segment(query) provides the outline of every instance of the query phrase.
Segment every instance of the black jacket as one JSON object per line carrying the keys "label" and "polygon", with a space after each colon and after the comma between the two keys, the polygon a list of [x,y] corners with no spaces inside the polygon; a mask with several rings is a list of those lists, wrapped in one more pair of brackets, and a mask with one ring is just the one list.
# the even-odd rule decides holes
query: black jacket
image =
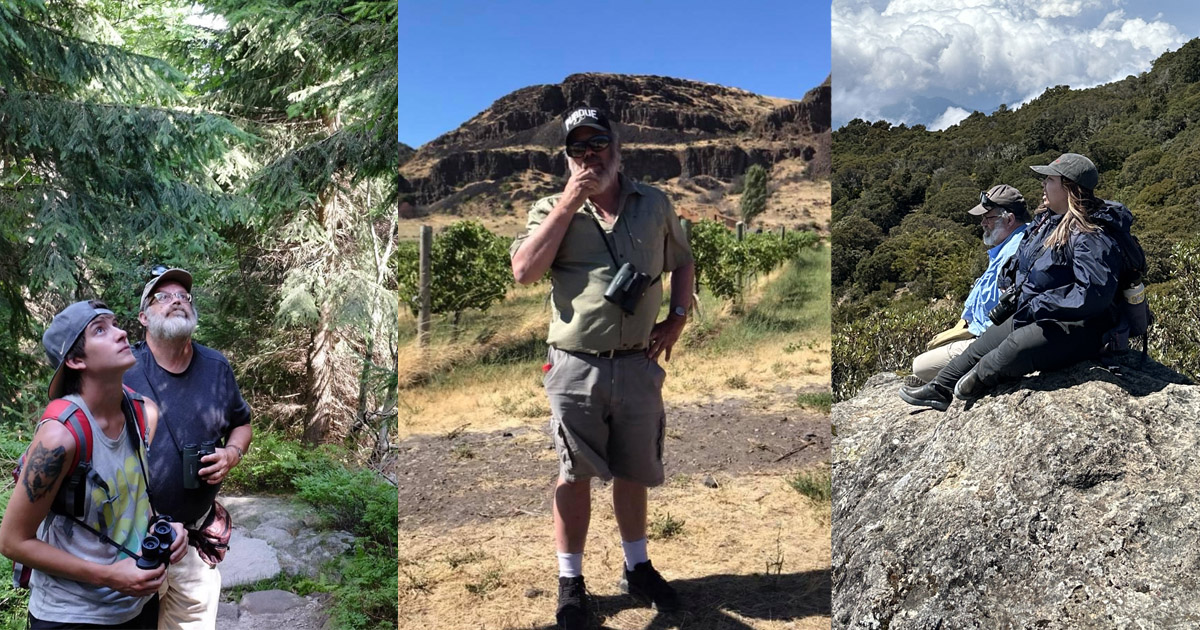
{"label": "black jacket", "polygon": [[1102,229],[1092,233],[1076,232],[1071,235],[1067,246],[1045,249],[1044,243],[1064,216],[1048,211],[1036,217],[1015,257],[1017,264],[1016,281],[1021,287],[1014,325],[1021,326],[1037,321],[1081,322],[1104,329],[1111,328],[1117,321],[1114,300],[1124,266],[1123,258],[1116,240],[1111,234],[1120,231],[1128,234],[1133,218],[1129,210],[1119,203],[1106,201],[1104,207],[1092,212],[1088,219]]}

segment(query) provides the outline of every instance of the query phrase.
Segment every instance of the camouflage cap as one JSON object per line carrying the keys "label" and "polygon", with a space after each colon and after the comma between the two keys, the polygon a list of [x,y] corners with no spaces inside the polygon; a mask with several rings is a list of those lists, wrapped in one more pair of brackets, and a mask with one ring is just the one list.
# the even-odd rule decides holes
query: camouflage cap
{"label": "camouflage cap", "polygon": [[1048,165],[1042,166],[1030,166],[1032,170],[1044,176],[1060,176],[1069,180],[1088,190],[1094,190],[1098,184],[1098,171],[1093,162],[1083,155],[1072,153],[1065,153]]}

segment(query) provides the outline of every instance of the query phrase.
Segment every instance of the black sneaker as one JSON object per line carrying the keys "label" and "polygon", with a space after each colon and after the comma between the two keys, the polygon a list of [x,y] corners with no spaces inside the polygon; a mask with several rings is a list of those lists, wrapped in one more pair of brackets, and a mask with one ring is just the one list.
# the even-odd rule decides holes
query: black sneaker
{"label": "black sneaker", "polygon": [[588,626],[590,604],[584,583],[584,578],[580,576],[571,578],[559,577],[558,603],[556,615],[557,626],[562,630],[586,630]]}
{"label": "black sneaker", "polygon": [[947,411],[951,401],[951,393],[949,389],[935,382],[931,382],[919,387],[902,386],[898,395],[906,402],[913,405],[930,407],[940,411]]}
{"label": "black sneaker", "polygon": [[954,390],[954,396],[960,400],[969,401],[980,398],[983,394],[985,389],[978,377],[976,370],[977,366],[974,366],[963,376],[957,381]]}
{"label": "black sneaker", "polygon": [[625,569],[619,587],[622,592],[628,594],[662,612],[672,612],[678,610],[680,605],[677,593],[652,566],[651,560],[636,564],[633,570]]}

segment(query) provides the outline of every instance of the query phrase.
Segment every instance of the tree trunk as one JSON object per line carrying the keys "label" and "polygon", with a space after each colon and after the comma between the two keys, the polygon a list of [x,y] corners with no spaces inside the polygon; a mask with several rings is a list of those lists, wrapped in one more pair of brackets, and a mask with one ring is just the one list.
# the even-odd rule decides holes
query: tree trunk
{"label": "tree trunk", "polygon": [[[319,320],[310,337],[308,352],[307,420],[302,440],[308,444],[319,444],[327,440],[335,424],[336,400],[334,389],[334,371],[333,350],[336,343],[336,334],[332,325],[334,315],[330,296],[324,293],[325,285],[324,279],[333,275],[339,264],[339,255],[336,236],[342,213],[339,196],[340,185],[336,182],[318,198],[316,219],[322,229],[322,237],[318,243],[319,274],[322,280],[315,289],[319,305]],[[331,133],[339,127],[339,121],[335,118],[325,121]]]}

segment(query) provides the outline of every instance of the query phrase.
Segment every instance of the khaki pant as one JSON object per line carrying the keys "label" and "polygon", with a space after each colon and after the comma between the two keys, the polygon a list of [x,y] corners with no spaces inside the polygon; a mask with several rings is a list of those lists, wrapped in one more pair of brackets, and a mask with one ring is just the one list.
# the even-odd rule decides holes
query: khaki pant
{"label": "khaki pant", "polygon": [[610,480],[615,477],[651,486],[660,485],[664,479],[662,455],[665,426],[665,413],[661,393],[666,371],[643,353],[607,358],[567,352],[551,347],[548,354],[551,367],[543,378],[552,414],[550,429],[560,461],[560,478],[569,482],[595,477]]}
{"label": "khaki pant", "polygon": [[930,382],[937,376],[938,372],[969,347],[975,338],[957,341],[933,349],[917,356],[913,361],[913,373],[924,382]]}
{"label": "khaki pant", "polygon": [[220,573],[216,567],[211,567],[200,558],[194,546],[188,545],[184,558],[178,563],[169,567],[159,592],[160,603],[158,627],[162,630],[210,630],[215,628],[221,585]]}

